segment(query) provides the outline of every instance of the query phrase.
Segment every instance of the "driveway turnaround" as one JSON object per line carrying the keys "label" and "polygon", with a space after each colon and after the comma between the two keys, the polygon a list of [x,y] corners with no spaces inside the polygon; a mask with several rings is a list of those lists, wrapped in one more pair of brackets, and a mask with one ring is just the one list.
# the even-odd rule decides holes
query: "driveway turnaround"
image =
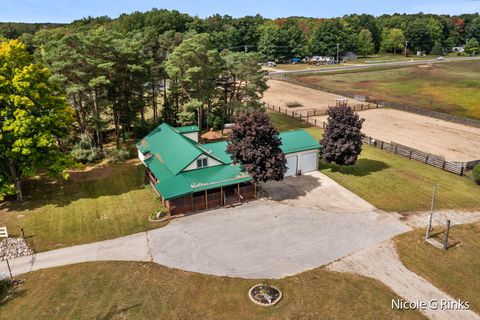
{"label": "driveway turnaround", "polygon": [[[283,189],[280,185],[271,185],[264,189],[271,194],[271,200],[257,200],[235,208],[223,208],[175,220],[163,228],[116,239],[55,250],[15,259],[10,261],[13,273],[18,274],[45,268],[89,261],[114,260],[151,261],[170,267],[190,271],[222,276],[233,276],[247,278],[281,278],[321,266],[404,232],[409,231],[410,227],[388,214],[377,209],[320,173],[305,176],[286,179]],[[0,262],[0,272],[7,271],[5,263]]]}
{"label": "driveway turnaround", "polygon": [[345,213],[341,214],[324,212],[315,209],[296,207],[268,201],[257,201],[232,209],[224,209],[206,213],[175,221],[162,229],[149,233],[149,242],[154,262],[164,265],[190,271],[223,276],[233,276],[245,278],[281,278],[321,266],[378,242],[386,240],[397,234],[409,231],[408,227],[389,215],[381,212],[372,212],[360,214]]}

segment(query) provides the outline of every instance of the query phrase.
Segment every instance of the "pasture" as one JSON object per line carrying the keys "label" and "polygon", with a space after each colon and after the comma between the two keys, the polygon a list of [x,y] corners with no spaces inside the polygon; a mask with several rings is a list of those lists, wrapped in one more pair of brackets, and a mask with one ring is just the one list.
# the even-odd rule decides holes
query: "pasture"
{"label": "pasture", "polygon": [[399,103],[414,107],[460,116],[476,119],[480,119],[480,62],[475,61],[456,62],[437,64],[428,64],[397,69],[371,71],[367,70],[338,74],[299,76],[294,79],[309,84],[317,84],[324,88],[337,90],[351,94],[365,95],[372,99],[376,99]]}

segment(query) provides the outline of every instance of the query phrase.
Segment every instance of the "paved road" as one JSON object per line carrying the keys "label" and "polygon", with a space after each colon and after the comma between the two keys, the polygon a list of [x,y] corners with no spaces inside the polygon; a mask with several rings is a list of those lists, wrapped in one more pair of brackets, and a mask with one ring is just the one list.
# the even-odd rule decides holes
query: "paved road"
{"label": "paved road", "polygon": [[419,65],[431,63],[446,63],[460,61],[465,61],[480,60],[480,56],[476,56],[474,57],[451,57],[444,60],[428,59],[430,60],[421,60],[407,61],[389,62],[377,63],[365,64],[353,65],[341,67],[334,67],[311,70],[295,70],[276,72],[272,72],[267,75],[269,76],[295,75],[302,74],[325,73],[329,73],[339,71],[345,71],[352,70],[373,68],[384,67],[405,66],[412,65]]}
{"label": "paved road", "polygon": [[[176,220],[163,228],[116,239],[40,253],[33,257],[24,257],[10,261],[15,275],[44,268],[88,261],[113,260],[152,261],[167,266],[190,271],[223,276],[236,276],[246,278],[278,278],[298,273],[321,266],[359,250],[388,239],[411,228],[389,215],[376,209],[354,194],[335,183],[320,173],[308,177],[311,181],[306,194],[292,194],[293,199],[289,202],[283,198],[278,201],[264,200],[255,201],[236,208],[211,211]],[[288,185],[305,183],[302,179],[288,178]],[[345,205],[342,211],[338,205],[331,207],[332,201]],[[0,263],[0,271],[6,271],[6,263]],[[324,193],[324,197],[315,196]]]}

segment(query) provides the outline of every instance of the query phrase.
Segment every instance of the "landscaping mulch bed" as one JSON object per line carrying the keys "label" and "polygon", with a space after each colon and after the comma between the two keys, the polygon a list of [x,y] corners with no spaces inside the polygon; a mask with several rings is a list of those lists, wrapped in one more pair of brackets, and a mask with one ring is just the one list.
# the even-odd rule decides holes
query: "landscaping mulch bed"
{"label": "landscaping mulch bed", "polygon": [[280,290],[273,286],[269,285],[262,284],[258,284],[253,287],[249,290],[249,296],[252,301],[253,302],[258,305],[265,306],[273,306],[282,298],[282,294]]}
{"label": "landscaping mulch bed", "polygon": [[0,242],[0,262],[7,259],[11,259],[27,255],[33,254],[33,250],[29,247],[25,239],[21,238],[6,238]]}

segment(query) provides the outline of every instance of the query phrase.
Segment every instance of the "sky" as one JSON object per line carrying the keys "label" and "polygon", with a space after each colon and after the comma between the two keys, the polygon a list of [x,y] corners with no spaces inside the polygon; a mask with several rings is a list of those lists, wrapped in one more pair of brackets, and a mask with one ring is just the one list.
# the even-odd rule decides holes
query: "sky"
{"label": "sky", "polygon": [[113,18],[123,13],[128,13],[136,11],[147,11],[153,8],[175,9],[181,12],[202,17],[206,17],[216,13],[230,15],[236,17],[259,14],[267,18],[272,18],[292,16],[321,17],[336,17],[354,13],[367,13],[375,15],[397,13],[418,13],[455,14],[480,12],[480,0],[340,0],[292,0],[174,0],[33,0],[0,0],[0,22],[57,22],[64,23],[89,16],[101,16],[106,15]]}

